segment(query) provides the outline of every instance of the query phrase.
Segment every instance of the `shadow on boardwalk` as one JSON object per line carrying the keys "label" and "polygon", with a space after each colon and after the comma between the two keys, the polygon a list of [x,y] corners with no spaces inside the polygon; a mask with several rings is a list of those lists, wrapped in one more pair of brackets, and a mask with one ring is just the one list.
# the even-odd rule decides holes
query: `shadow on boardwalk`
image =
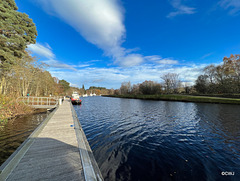
{"label": "shadow on boardwalk", "polygon": [[65,100],[64,103],[51,113],[48,117],[10,157],[0,168],[1,173],[0,176],[0,180],[23,180],[99,180],[103,180],[100,171],[94,158],[93,154],[74,110],[70,102]]}
{"label": "shadow on boardwalk", "polygon": [[79,151],[78,147],[73,146],[57,140],[48,138],[38,138],[33,142],[38,144],[32,145],[14,170],[10,175],[7,180],[50,180],[84,180],[83,170],[80,159],[79,155]]}

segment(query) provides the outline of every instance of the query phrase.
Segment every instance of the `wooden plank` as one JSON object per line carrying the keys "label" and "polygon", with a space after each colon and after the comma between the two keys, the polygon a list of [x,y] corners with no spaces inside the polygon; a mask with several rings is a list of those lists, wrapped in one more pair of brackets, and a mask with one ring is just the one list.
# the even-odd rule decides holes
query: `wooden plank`
{"label": "wooden plank", "polygon": [[42,130],[45,126],[47,123],[51,118],[57,109],[51,113],[38,127],[39,128],[35,129],[33,133],[24,141],[10,157],[1,165],[0,170],[0,179],[1,181],[6,179],[9,175],[15,168],[27,151],[33,142],[35,137],[37,137]]}
{"label": "wooden plank", "polygon": [[78,147],[78,143],[75,132],[73,125],[73,119],[71,111],[70,102],[65,101],[58,109],[42,130],[40,134],[35,138],[33,142],[27,150],[20,161],[15,168],[7,178],[7,181],[18,180],[57,180],[85,180]]}

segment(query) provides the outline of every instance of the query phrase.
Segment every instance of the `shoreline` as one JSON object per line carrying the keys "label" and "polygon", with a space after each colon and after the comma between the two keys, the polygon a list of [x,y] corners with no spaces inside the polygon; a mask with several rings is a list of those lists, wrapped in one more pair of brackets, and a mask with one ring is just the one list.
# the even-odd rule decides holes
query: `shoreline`
{"label": "shoreline", "polygon": [[[27,181],[32,177],[38,178],[39,181],[46,178],[69,177],[69,172],[63,173],[62,167],[60,168],[58,163],[66,163],[64,168],[74,172],[74,174],[71,178],[83,180],[84,179],[103,180],[102,176],[87,139],[72,104],[68,101],[67,103],[57,106],[31,134],[0,167],[0,180],[5,180],[6,178],[15,179],[22,173],[27,173],[22,178]],[[25,161],[30,159],[34,163],[39,164],[42,169],[36,168],[28,168],[28,163]],[[44,159],[48,158],[47,168]],[[45,153],[52,154],[51,158],[48,156],[44,156],[47,154]],[[47,172],[47,176],[41,174]],[[72,159],[76,162],[72,164]],[[41,148],[43,144],[45,148]]]}
{"label": "shoreline", "polygon": [[240,105],[240,99],[230,98],[215,97],[205,96],[201,96],[185,95],[167,94],[163,94],[161,95],[103,95],[101,96],[106,97],[120,98],[135,99],[149,100],[162,101],[172,101],[189,102],[204,103],[223,104],[229,104]]}
{"label": "shoreline", "polygon": [[5,119],[0,120],[0,123],[3,123],[10,120],[15,119],[26,116],[31,115],[40,114],[45,113],[49,110],[45,109],[33,109],[32,112],[28,112],[20,114],[16,114],[12,116],[8,117],[3,118]]}

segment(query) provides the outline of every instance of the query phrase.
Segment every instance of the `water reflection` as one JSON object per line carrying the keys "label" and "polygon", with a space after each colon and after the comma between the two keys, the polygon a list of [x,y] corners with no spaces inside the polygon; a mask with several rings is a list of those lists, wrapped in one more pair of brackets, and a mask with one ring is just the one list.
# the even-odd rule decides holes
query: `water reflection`
{"label": "water reflection", "polygon": [[[239,179],[240,167],[239,145],[240,137],[240,117],[239,106],[232,105],[202,104],[177,102],[137,100],[97,97],[84,98],[82,107],[75,107],[81,123],[92,148],[95,156],[105,180],[224,180]],[[227,178],[221,176],[221,171],[234,171],[236,176]]]}
{"label": "water reflection", "polygon": [[39,114],[29,115],[14,119],[7,121],[9,122],[4,123],[0,123],[0,165],[9,157],[34,130],[37,126],[41,124],[42,121],[46,118],[49,113],[41,113]]}

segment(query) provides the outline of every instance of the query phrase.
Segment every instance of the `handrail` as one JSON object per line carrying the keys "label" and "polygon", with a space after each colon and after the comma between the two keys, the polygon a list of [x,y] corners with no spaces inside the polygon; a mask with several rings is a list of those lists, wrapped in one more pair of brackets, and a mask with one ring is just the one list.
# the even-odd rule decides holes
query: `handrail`
{"label": "handrail", "polygon": [[27,96],[25,97],[19,97],[17,98],[17,102],[22,102],[27,105],[35,107],[39,106],[46,107],[56,107],[58,104],[59,98],[57,97],[39,97],[31,96]]}

